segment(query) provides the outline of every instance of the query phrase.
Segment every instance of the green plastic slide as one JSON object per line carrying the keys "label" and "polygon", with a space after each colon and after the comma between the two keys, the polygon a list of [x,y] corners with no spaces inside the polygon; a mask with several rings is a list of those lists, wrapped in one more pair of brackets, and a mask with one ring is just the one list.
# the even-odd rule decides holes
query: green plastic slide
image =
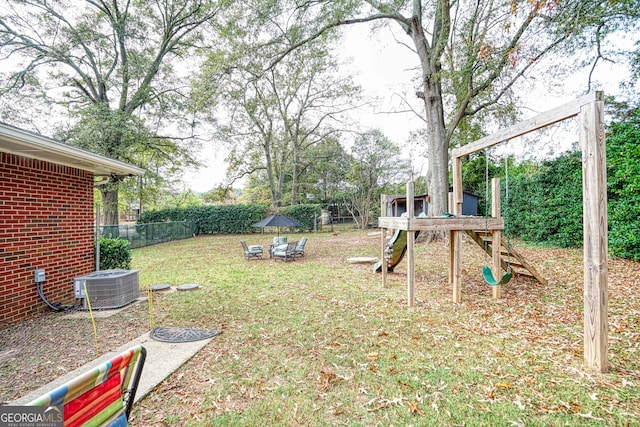
{"label": "green plastic slide", "polygon": [[[403,230],[395,230],[394,234],[387,244],[387,250],[391,250],[391,254],[387,268],[387,272],[392,272],[395,267],[401,262],[404,257],[407,250],[407,232]],[[377,273],[382,271],[382,260],[379,260],[374,266],[374,272]],[[420,218],[425,218],[426,214],[422,212],[417,216]],[[415,237],[417,238],[421,232],[416,230]],[[404,213],[400,216],[405,217],[407,213]]]}
{"label": "green plastic slide", "polygon": [[[388,243],[386,248],[391,249],[391,256],[387,268],[387,272],[392,272],[396,265],[400,263],[404,256],[406,252],[407,248],[407,232],[404,230],[399,230],[398,228],[395,232],[390,241]],[[382,264],[383,260],[381,258],[374,266],[374,272],[382,272]]]}

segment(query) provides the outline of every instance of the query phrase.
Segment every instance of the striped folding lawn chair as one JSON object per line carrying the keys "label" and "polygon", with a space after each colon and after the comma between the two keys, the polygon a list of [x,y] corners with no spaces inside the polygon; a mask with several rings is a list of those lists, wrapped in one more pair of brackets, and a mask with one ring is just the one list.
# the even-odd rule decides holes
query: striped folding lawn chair
{"label": "striped folding lawn chair", "polygon": [[146,351],[143,346],[137,345],[89,371],[73,379],[29,403],[28,406],[63,406],[64,426],[105,426],[118,427],[127,425],[146,356]]}

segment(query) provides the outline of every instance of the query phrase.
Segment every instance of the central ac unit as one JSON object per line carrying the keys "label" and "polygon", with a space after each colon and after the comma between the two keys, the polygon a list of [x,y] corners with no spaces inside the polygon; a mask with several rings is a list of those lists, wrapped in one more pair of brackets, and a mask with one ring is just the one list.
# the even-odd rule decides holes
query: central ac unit
{"label": "central ac unit", "polygon": [[83,300],[82,308],[89,309],[108,309],[118,308],[130,303],[139,297],[139,293],[138,270],[132,270],[115,269],[98,271],[81,277],[74,278],[74,290],[75,298]]}

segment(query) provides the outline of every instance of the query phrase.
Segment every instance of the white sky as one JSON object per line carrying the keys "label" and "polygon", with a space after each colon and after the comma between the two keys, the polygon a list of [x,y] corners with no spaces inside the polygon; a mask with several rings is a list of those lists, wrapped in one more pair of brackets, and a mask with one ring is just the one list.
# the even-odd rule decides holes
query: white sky
{"label": "white sky", "polygon": [[[424,161],[416,152],[412,153],[407,143],[410,131],[421,128],[422,121],[411,113],[399,114],[387,114],[404,108],[400,96],[405,96],[412,101],[415,101],[416,82],[412,80],[416,72],[410,70],[418,66],[416,54],[397,43],[393,36],[394,31],[401,42],[409,40],[393,27],[393,31],[387,28],[379,29],[374,34],[364,25],[356,25],[345,28],[345,38],[341,48],[345,51],[342,60],[347,62],[346,71],[350,72],[355,82],[363,87],[364,97],[370,97],[375,100],[372,106],[363,108],[351,117],[362,129],[379,128],[395,143],[404,148],[405,157],[409,157],[420,174],[425,174]],[[561,81],[552,92],[546,85],[547,81],[544,77],[537,80],[529,79],[527,105],[531,109],[523,114],[527,117],[549,110],[582,95],[587,81],[586,72]],[[224,162],[225,152],[217,147],[203,147],[200,159],[207,165],[198,171],[187,173],[184,178],[186,187],[198,192],[208,191],[224,181],[226,166]],[[598,90],[604,90],[606,95],[619,93],[618,83],[626,73],[626,68],[606,63],[601,63],[594,74],[595,80],[602,82]],[[621,39],[619,44],[629,48],[630,41]],[[562,136],[555,135],[557,140],[563,140]]]}

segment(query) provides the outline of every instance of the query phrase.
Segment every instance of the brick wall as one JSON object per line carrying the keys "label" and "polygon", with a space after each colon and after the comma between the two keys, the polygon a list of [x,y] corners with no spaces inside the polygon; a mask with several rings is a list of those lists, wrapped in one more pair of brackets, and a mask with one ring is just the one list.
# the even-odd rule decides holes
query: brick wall
{"label": "brick wall", "polygon": [[34,279],[34,270],[45,269],[44,294],[50,303],[70,304],[74,302],[72,278],[94,272],[93,225],[93,173],[74,168],[0,152],[0,326],[18,321],[50,309],[38,296]]}

